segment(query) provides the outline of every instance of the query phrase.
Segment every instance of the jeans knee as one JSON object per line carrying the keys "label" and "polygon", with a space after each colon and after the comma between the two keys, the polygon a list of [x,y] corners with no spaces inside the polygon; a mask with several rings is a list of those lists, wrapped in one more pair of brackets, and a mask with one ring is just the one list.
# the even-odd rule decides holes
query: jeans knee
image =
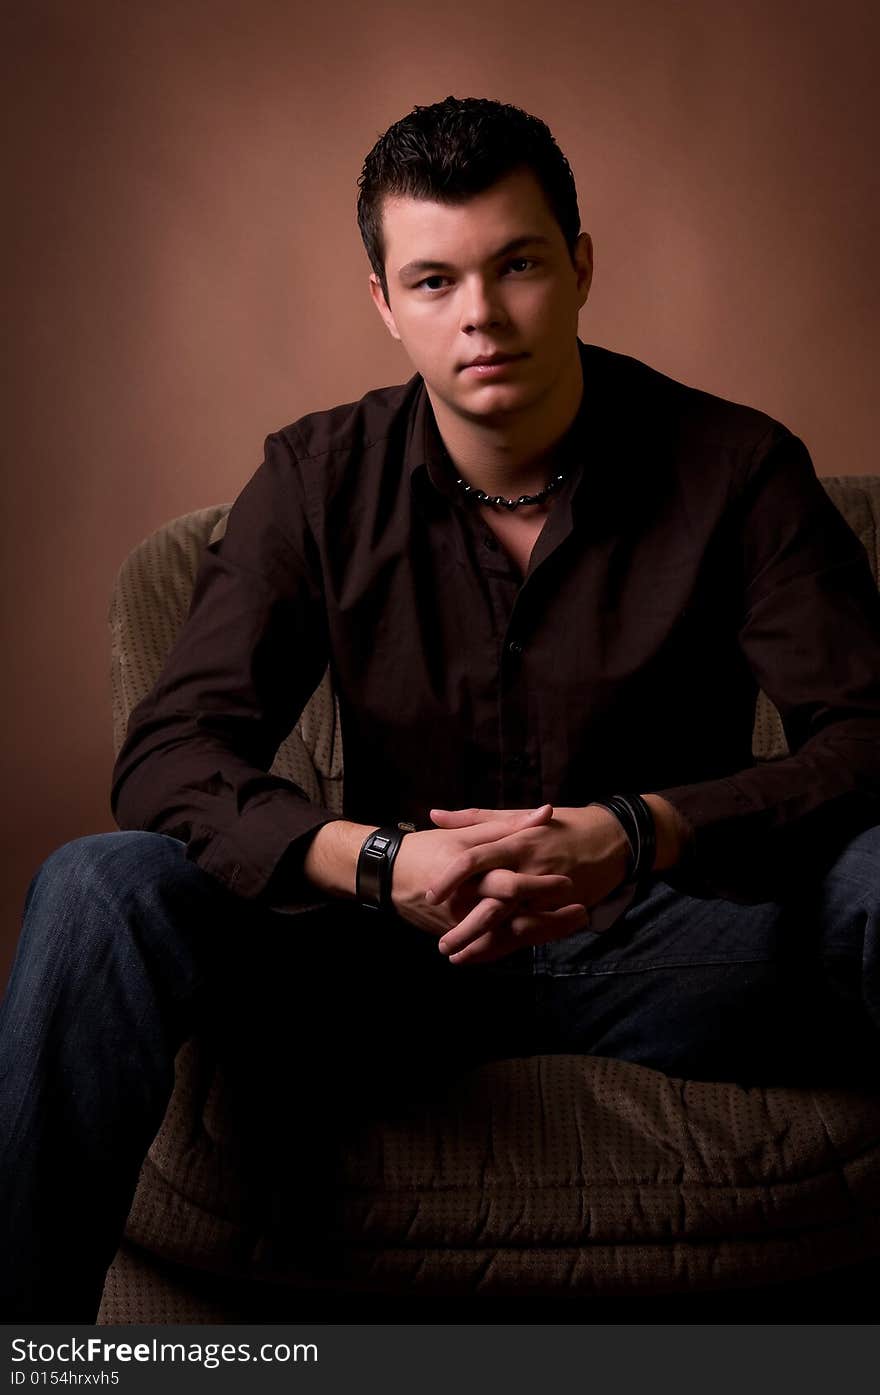
{"label": "jeans knee", "polygon": [[149,832],[132,831],[87,835],[65,844],[51,853],[34,876],[25,899],[23,929],[28,939],[44,940],[57,955],[67,934],[83,953],[89,940],[116,933],[127,918],[125,908],[172,878],[185,863],[184,845],[175,839]]}
{"label": "jeans knee", "polygon": [[120,894],[131,884],[137,885],[179,865],[183,854],[183,845],[176,840],[151,832],[127,831],[86,835],[62,845],[50,854],[35,874],[28,892],[28,904],[40,897],[71,899],[81,895],[89,898],[110,893]]}
{"label": "jeans knee", "polygon": [[126,909],[135,883],[156,874],[155,868],[185,861],[183,844],[160,835],[136,832],[89,835],[56,848],[37,872],[26,895],[22,928],[3,1009],[13,1022],[20,1021],[22,1031],[40,1012],[63,999],[77,1002],[108,975],[119,982],[132,958],[130,930],[136,920]]}
{"label": "jeans knee", "polygon": [[863,830],[847,842],[825,873],[821,889],[821,899],[826,920],[826,929],[839,923],[847,924],[856,921],[873,932],[875,938],[880,928],[880,826],[872,826]]}
{"label": "jeans knee", "polygon": [[874,825],[862,830],[846,843],[832,865],[832,870],[836,875],[842,872],[846,878],[854,883],[861,883],[865,889],[880,888],[880,825]]}

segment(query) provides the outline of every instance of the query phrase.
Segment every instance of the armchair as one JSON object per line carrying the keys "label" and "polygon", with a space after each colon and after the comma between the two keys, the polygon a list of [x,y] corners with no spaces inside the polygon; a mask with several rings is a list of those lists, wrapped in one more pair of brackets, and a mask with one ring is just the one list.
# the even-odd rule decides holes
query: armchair
{"label": "armchair", "polygon": [[[236,1101],[207,1042],[193,1038],[178,1054],[174,1098],[144,1163],[122,1246],[108,1275],[99,1321],[104,1323],[332,1319],[555,1321],[768,1318],[837,1312],[837,1320],[859,1320],[880,1251],[880,1095],[856,1089],[756,1088],[674,1079],[643,1067],[599,1057],[555,1055],[492,1062],[477,1068],[446,1090],[413,1100],[405,1110],[351,1130],[338,1154],[333,1260],[311,1269],[272,1232],[280,1211],[293,1233],[308,1196],[253,1196],[235,1168]],[[140,545],[119,571],[111,612],[114,737],[118,749],[131,709],[152,683],[185,615],[201,548],[223,528],[228,506],[213,506],[174,520]],[[334,810],[341,810],[343,763],[338,714],[326,675],[272,767]],[[880,478],[843,477],[822,482],[865,546],[877,577]],[[761,694],[753,746],[759,760],[783,754],[786,748],[779,716]]]}

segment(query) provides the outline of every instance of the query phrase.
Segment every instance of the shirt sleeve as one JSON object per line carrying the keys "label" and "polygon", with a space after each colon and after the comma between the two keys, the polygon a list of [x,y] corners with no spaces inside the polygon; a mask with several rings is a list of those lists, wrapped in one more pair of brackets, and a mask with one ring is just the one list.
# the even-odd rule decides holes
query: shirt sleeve
{"label": "shirt sleeve", "polygon": [[327,668],[328,648],[320,564],[296,461],[283,436],[267,438],[264,461],[229,512],[225,536],[206,548],[197,575],[189,614],[154,688],[134,709],[114,770],[111,805],[120,828],[163,832],[185,840],[188,857],[244,899],[266,898],[279,909],[294,910],[321,903],[321,896],[301,876],[301,860],[315,831],[338,815],[311,800],[296,784],[268,773],[279,745],[290,732]]}
{"label": "shirt sleeve", "polygon": [[688,893],[747,902],[775,899],[804,881],[804,872],[832,859],[856,832],[880,821],[880,596],[864,549],[828,496],[801,441],[776,424],[755,451],[731,506],[733,557],[738,560],[741,604],[738,641],[758,684],[779,709],[790,754],[708,782],[658,790],[684,817],[693,835],[682,862],[662,875],[671,884]]}

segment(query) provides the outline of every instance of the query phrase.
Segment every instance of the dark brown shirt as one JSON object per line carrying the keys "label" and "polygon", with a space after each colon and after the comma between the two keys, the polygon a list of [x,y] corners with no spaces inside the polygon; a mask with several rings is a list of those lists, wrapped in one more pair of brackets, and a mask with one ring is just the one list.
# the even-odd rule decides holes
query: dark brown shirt
{"label": "dark brown shirt", "polygon": [[[633,359],[581,344],[585,387],[581,410],[558,455],[568,473],[522,579],[475,507],[458,491],[421,376],[336,409],[309,415],[268,438],[264,462],[233,505],[225,536],[205,551],[188,620],[154,691],[135,709],[115,773],[113,807],[121,827],[167,831],[188,841],[188,855],[245,898],[293,899],[306,892],[296,869],[311,835],[333,815],[266,770],[329,663],[342,715],[345,817],[372,825],[404,819],[428,828],[430,807],[580,805],[617,791],[659,792],[682,812],[694,831],[692,853],[665,877],[685,891],[754,901],[778,893],[798,864],[880,818],[880,601],[864,550],[827,497],[801,441],[766,415],[678,384]],[[781,709],[791,756],[757,765],[750,746],[759,684]]]}

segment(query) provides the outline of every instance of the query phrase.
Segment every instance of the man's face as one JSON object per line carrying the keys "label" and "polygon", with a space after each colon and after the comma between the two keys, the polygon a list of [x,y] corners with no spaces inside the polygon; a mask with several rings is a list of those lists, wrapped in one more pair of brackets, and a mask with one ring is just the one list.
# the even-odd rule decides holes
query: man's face
{"label": "man's face", "polygon": [[428,387],[435,409],[439,402],[463,418],[500,424],[524,410],[537,407],[577,364],[578,312],[588,296],[592,269],[590,238],[580,234],[573,263],[561,230],[533,173],[521,170],[463,203],[452,205],[408,197],[387,197],[382,208],[388,303],[376,275],[370,277],[373,300],[392,336],[400,341]]}

